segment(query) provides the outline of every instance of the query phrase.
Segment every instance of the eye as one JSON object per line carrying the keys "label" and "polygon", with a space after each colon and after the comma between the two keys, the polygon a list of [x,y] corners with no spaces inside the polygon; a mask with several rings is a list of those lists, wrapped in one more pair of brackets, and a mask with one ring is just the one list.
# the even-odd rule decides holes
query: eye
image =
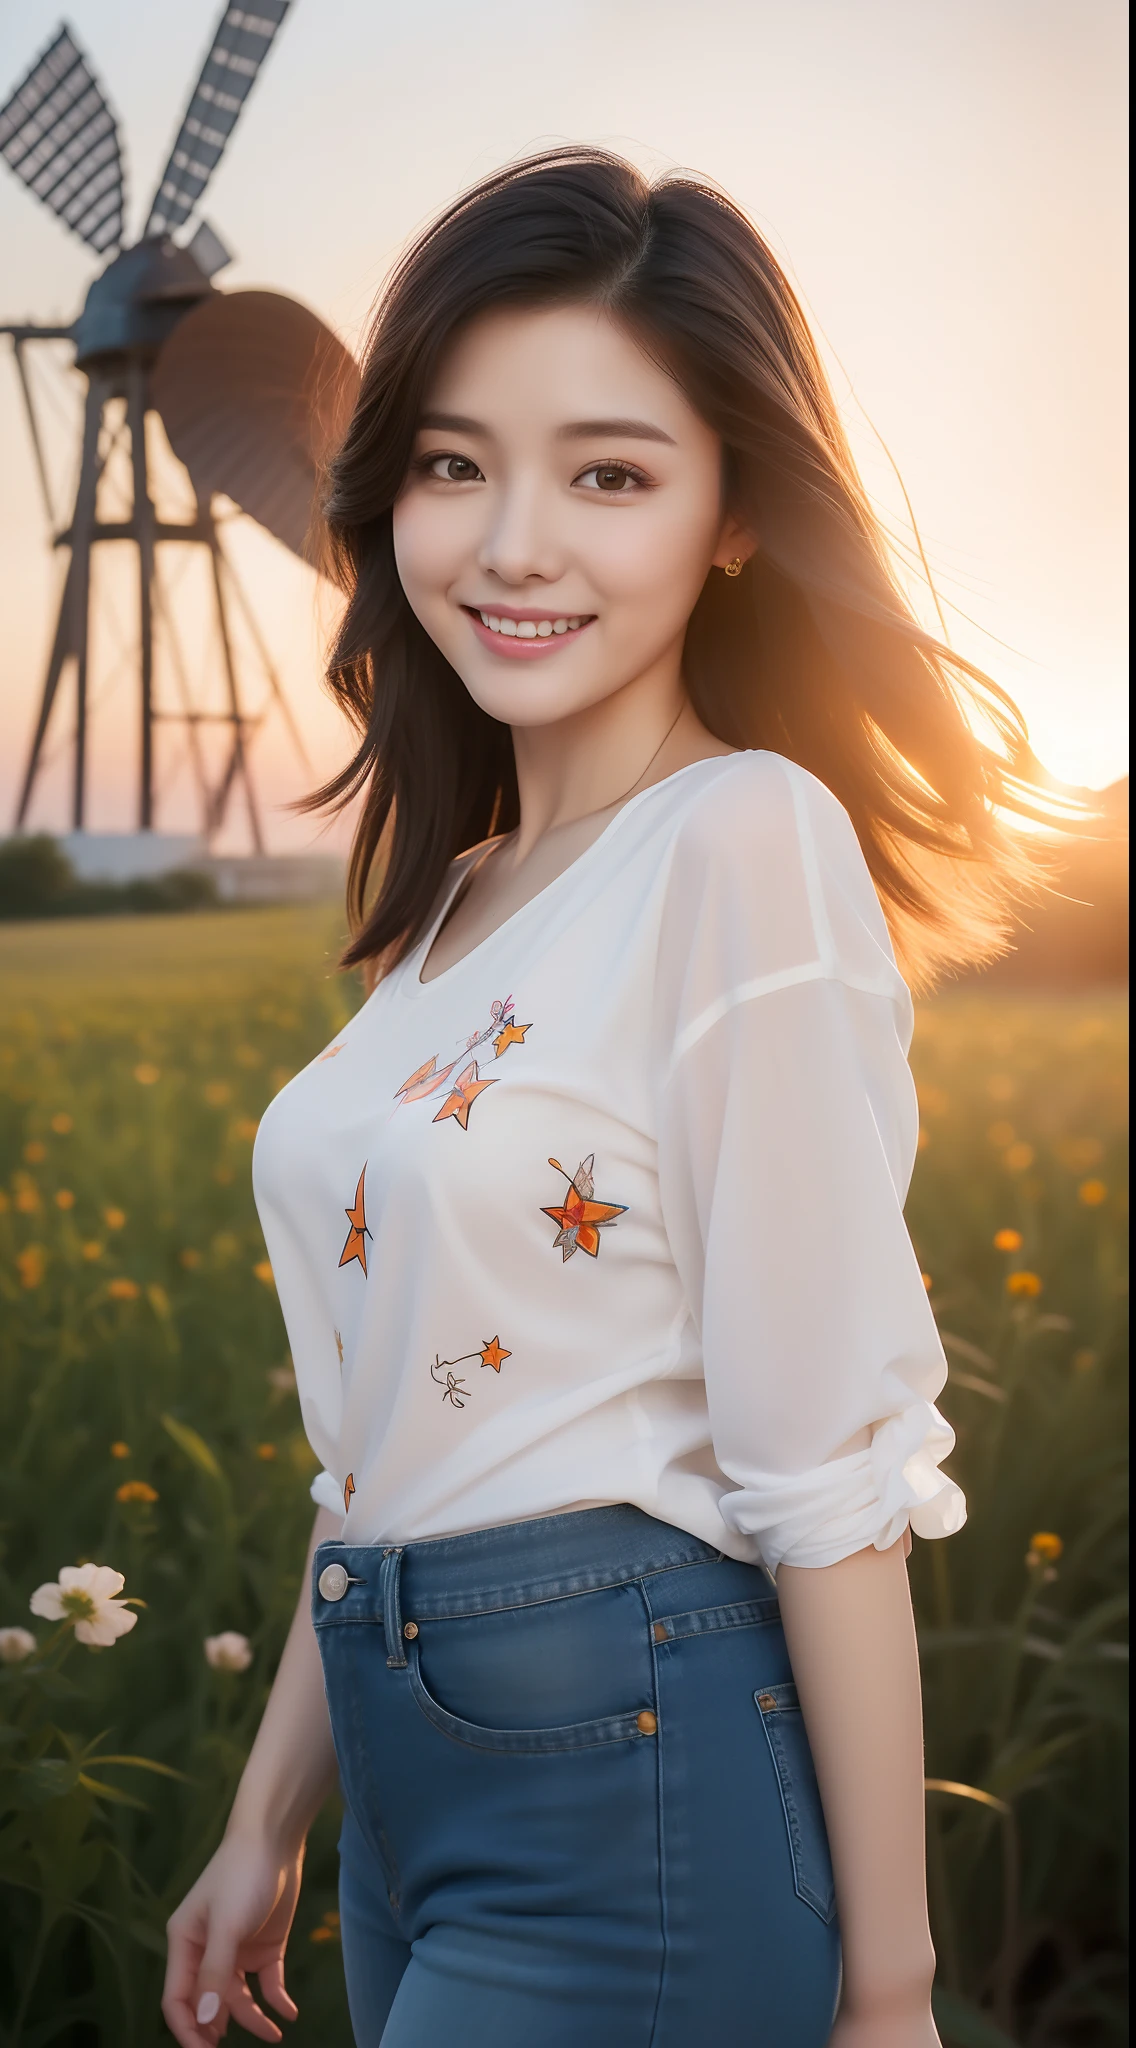
{"label": "eye", "polygon": [[608,461],[590,466],[575,479],[576,483],[609,496],[620,495],[631,496],[631,487],[651,488],[651,482],[645,473],[630,464],[617,461]]}
{"label": "eye", "polygon": [[439,480],[456,483],[484,480],[483,474],[472,459],[459,455],[442,453],[423,457],[417,465],[424,473]]}

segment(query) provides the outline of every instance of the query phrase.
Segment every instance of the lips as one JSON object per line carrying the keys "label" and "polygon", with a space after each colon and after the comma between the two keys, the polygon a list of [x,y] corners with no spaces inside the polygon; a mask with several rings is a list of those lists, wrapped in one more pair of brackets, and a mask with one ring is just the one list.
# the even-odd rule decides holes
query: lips
{"label": "lips", "polygon": [[529,658],[545,656],[575,640],[594,620],[594,615],[512,610],[493,610],[464,606],[465,611],[479,639],[497,654],[511,658]]}

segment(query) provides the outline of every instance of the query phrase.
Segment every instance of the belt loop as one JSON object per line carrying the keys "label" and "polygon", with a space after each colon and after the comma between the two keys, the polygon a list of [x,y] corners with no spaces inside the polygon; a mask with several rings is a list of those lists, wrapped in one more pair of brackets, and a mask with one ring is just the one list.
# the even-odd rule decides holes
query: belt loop
{"label": "belt loop", "polygon": [[383,1604],[383,1617],[386,1646],[386,1661],[388,1668],[398,1669],[406,1668],[407,1660],[404,1652],[400,1598],[400,1583],[402,1556],[401,1548],[384,1549],[380,1570],[380,1586]]}

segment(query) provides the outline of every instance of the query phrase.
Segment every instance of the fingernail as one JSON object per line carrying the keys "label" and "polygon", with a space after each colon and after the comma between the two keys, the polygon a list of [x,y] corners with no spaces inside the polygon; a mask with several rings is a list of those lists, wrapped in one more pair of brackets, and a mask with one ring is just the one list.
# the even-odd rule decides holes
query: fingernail
{"label": "fingernail", "polygon": [[205,1992],[199,2001],[196,2011],[196,2020],[199,2025],[207,2025],[215,2019],[220,2009],[221,2001],[219,1994],[213,1990]]}

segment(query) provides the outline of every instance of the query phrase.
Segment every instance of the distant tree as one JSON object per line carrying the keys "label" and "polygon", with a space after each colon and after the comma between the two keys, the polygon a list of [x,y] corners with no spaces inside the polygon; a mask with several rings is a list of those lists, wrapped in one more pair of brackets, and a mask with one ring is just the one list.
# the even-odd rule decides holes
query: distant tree
{"label": "distant tree", "polygon": [[71,863],[57,842],[46,833],[32,836],[15,836],[0,843],[0,919],[33,919],[60,914],[75,887],[75,879]]}

